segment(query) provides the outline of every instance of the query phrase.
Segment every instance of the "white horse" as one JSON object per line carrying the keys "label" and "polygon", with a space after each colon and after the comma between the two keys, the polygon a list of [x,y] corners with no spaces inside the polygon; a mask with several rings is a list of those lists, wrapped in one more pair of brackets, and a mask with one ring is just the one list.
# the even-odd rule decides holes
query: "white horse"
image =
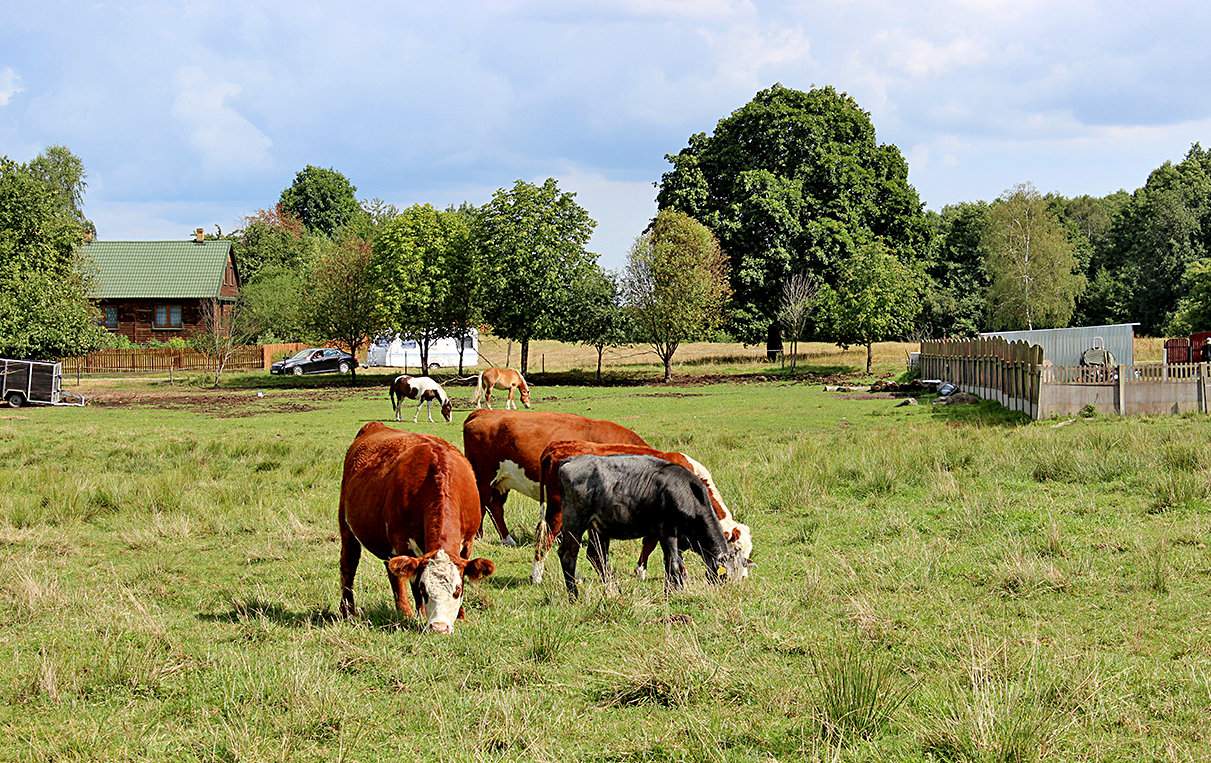
{"label": "white horse", "polygon": [[401,421],[401,408],[405,398],[419,400],[413,422],[417,423],[421,406],[425,405],[429,422],[434,423],[431,413],[431,404],[434,399],[439,400],[441,413],[448,424],[452,421],[452,402],[441,385],[430,377],[412,377],[405,374],[395,377],[389,388],[389,397],[392,403],[396,422]]}

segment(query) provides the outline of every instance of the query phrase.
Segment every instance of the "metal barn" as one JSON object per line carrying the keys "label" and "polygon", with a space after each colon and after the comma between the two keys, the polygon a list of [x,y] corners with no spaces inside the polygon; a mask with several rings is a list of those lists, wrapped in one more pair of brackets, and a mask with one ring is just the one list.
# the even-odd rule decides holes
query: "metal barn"
{"label": "metal barn", "polygon": [[1096,346],[1103,346],[1111,352],[1119,365],[1134,365],[1133,351],[1134,329],[1137,322],[1096,326],[981,333],[980,337],[1000,337],[1010,341],[1023,341],[1043,347],[1044,360],[1056,366],[1079,366],[1084,351]]}

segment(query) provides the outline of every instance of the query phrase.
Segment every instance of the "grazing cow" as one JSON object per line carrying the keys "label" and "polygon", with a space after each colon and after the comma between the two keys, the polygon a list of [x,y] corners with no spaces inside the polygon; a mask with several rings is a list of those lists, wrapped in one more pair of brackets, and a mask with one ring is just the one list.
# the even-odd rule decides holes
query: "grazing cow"
{"label": "grazing cow", "polygon": [[439,400],[441,413],[448,424],[452,421],[452,402],[440,384],[429,377],[414,377],[406,375],[399,375],[393,380],[389,389],[389,395],[397,422],[401,421],[401,407],[405,399],[419,400],[413,422],[417,423],[421,406],[425,405],[429,422],[433,423],[431,412],[431,404],[434,399]]}
{"label": "grazing cow", "polygon": [[544,449],[552,440],[576,440],[633,444],[646,446],[646,442],[634,432],[613,422],[591,419],[568,413],[535,412],[524,414],[512,414],[501,411],[476,410],[469,415],[463,426],[464,450],[475,472],[481,503],[485,513],[490,513],[504,544],[510,546],[517,545],[508,531],[504,516],[504,504],[509,491],[516,490],[535,500],[539,500],[540,459]]}
{"label": "grazing cow", "polygon": [[474,395],[471,401],[477,408],[481,408],[481,404],[486,404],[488,409],[492,409],[491,402],[493,388],[508,389],[508,394],[505,408],[516,410],[517,406],[513,399],[514,389],[520,390],[520,397],[523,404],[528,410],[530,406],[530,389],[520,372],[510,368],[488,368],[479,374]]}
{"label": "grazing cow", "polygon": [[411,618],[414,613],[403,584],[409,583],[418,609],[426,618],[430,631],[449,634],[455,619],[464,619],[462,604],[465,580],[475,580],[493,574],[495,566],[488,558],[470,558],[473,541],[482,519],[471,466],[456,448],[440,438],[391,429],[377,421],[363,426],[346,453],[339,508],[341,596],[340,611],[345,617],[354,614],[353,582],[363,546],[384,561],[398,611]]}
{"label": "grazing cow", "polygon": [[660,543],[665,559],[666,591],[680,589],[685,583],[685,567],[680,554],[685,547],[701,555],[707,566],[707,581],[714,583],[740,579],[742,563],[734,549],[729,548],[702,481],[685,468],[664,460],[644,455],[583,456],[566,459],[558,468],[564,518],[559,555],[568,592],[573,598],[578,594],[575,576],[577,559],[584,534],[588,533],[588,558],[608,586],[610,580],[608,552],[610,540],[639,538]]}
{"label": "grazing cow", "polygon": [[[645,446],[613,443],[598,443],[566,440],[551,442],[544,450],[540,458],[539,501],[546,504],[546,510],[536,529],[535,552],[532,570],[532,583],[542,583],[545,557],[561,530],[562,518],[560,487],[557,472],[559,466],[564,460],[582,455],[647,455],[676,464],[690,471],[702,481],[707,490],[712,507],[720,523],[726,541],[738,552],[742,562],[741,577],[747,577],[751,566],[752,544],[750,527],[734,520],[707,468],[684,453],[659,451]],[[654,540],[644,542],[635,572],[643,580],[646,576],[646,563],[656,544]]]}

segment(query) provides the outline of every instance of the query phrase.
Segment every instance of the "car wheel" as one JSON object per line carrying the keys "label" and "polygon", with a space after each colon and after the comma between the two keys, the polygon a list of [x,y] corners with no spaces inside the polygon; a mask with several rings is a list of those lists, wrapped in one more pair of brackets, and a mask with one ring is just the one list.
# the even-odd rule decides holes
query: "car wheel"
{"label": "car wheel", "polygon": [[297,366],[292,370],[293,375],[298,376],[302,376],[304,372],[301,366]]}
{"label": "car wheel", "polygon": [[439,363],[433,362],[432,361],[429,365],[429,369],[438,369],[441,367]]}
{"label": "car wheel", "polygon": [[339,373],[346,374],[350,372],[350,367],[348,363],[343,361],[339,364],[338,369]]}
{"label": "car wheel", "polygon": [[17,391],[10,391],[5,398],[6,403],[13,408],[20,408],[26,402],[23,394]]}

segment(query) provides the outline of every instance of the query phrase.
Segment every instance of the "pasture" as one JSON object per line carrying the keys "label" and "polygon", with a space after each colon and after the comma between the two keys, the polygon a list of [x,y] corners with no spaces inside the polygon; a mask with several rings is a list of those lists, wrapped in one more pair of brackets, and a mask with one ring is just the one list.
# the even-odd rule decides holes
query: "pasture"
{"label": "pasture", "polygon": [[[694,584],[666,600],[659,573],[640,584],[629,575],[639,543],[617,543],[611,553],[621,592],[609,598],[582,560],[582,600],[569,604],[552,554],[543,586],[529,583],[536,504],[513,495],[506,514],[523,547],[502,548],[490,526],[474,552],[497,562],[496,576],[467,585],[468,617],[448,639],[425,634],[396,615],[379,561],[363,557],[356,589],[362,617],[338,620],[336,508],[343,453],[363,422],[390,419],[385,385],[344,388],[330,380],[307,380],[302,389],[239,376],[218,393],[135,381],[120,386],[123,404],[72,410],[27,409],[0,413],[0,753],[4,760],[380,760],[400,757],[451,760],[1196,760],[1211,751],[1211,430],[1201,417],[1025,423],[988,405],[895,407],[895,400],[824,393],[819,386],[787,381],[666,387],[535,386],[535,407],[612,419],[641,433],[657,448],[686,451],[710,467],[736,517],[752,526],[757,568],[745,584],[708,590],[699,558],[686,556]],[[455,424],[400,424],[459,443],[469,390],[457,388]]]}

